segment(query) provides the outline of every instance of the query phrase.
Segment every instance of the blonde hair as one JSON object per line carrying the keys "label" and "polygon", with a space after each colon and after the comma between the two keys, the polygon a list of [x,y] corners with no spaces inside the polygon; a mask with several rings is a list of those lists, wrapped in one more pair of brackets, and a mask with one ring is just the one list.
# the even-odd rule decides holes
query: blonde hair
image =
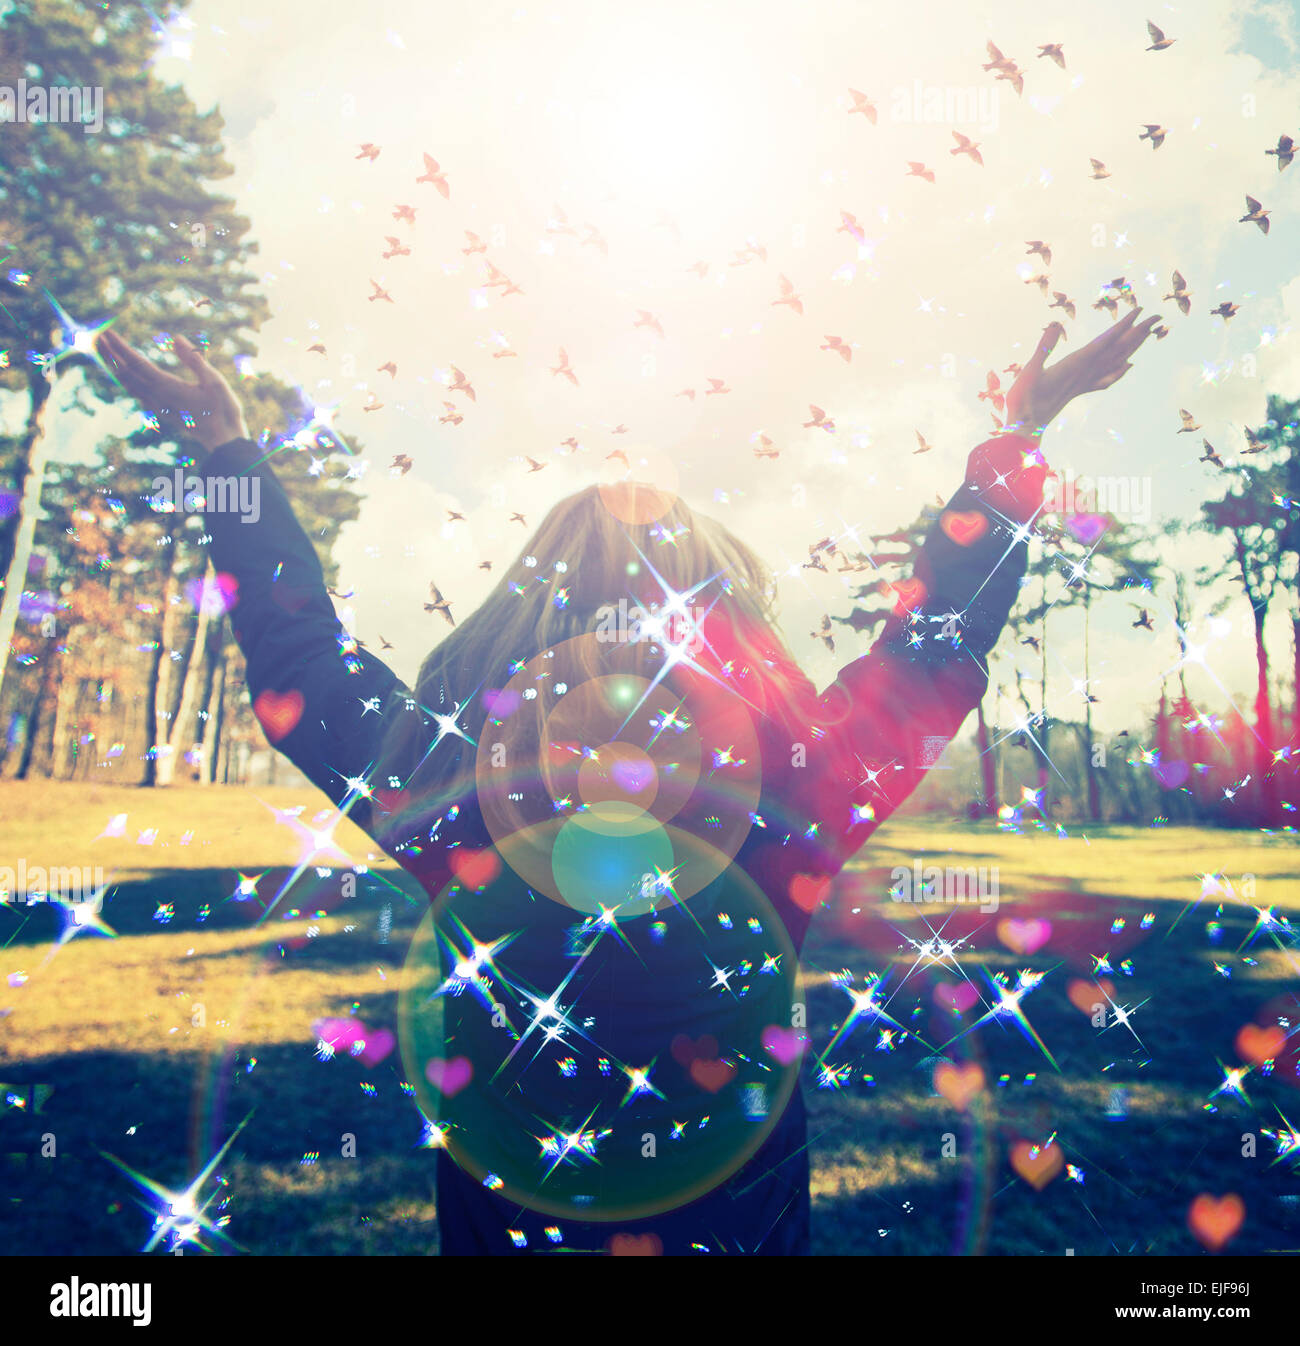
{"label": "blonde hair", "polygon": [[[398,776],[411,796],[457,800],[473,790],[474,750],[458,743],[451,752],[428,753],[436,729],[426,713],[459,714],[459,721],[475,741],[489,713],[481,694],[504,687],[514,672],[536,655],[569,643],[567,665],[554,673],[572,688],[605,672],[602,645],[574,638],[598,632],[622,600],[652,612],[674,594],[707,613],[706,646],[697,658],[710,675],[731,682],[757,712],[792,728],[808,721],[805,697],[814,691],[777,634],[774,576],[754,552],[718,521],[694,511],[678,497],[650,523],[624,523],[653,488],[624,486],[623,509],[610,509],[609,488],[592,486],[560,500],[552,509],[482,603],[424,659],[413,693],[423,713],[391,715],[382,761],[384,773]],[[629,657],[652,677],[664,661],[651,640],[620,648],[620,671],[628,671]]]}

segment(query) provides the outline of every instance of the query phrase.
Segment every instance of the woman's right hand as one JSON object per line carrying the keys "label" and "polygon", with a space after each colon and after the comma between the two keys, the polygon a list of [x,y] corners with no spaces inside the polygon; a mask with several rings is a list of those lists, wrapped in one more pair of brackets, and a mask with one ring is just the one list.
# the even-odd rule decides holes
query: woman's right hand
{"label": "woman's right hand", "polygon": [[138,401],[146,412],[157,418],[163,429],[178,439],[195,442],[207,452],[233,440],[247,438],[247,430],[238,400],[224,378],[207,361],[200,350],[185,338],[177,335],[173,347],[182,366],[195,377],[192,381],[160,369],[108,329],[97,337],[100,353],[125,390]]}

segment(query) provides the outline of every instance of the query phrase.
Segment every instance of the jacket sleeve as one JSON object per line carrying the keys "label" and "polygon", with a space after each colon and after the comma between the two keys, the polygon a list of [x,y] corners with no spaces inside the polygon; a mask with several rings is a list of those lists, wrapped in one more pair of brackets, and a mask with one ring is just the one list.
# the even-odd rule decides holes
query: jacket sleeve
{"label": "jacket sleeve", "polygon": [[919,553],[912,578],[895,584],[895,607],[871,652],[846,666],[818,703],[832,789],[852,807],[837,831],[844,859],[910,794],[983,696],[988,683],[987,660],[1017,599],[1027,563],[1028,523],[1040,508],[1046,473],[1036,440],[1007,435],[981,443],[969,457],[966,480],[935,521]]}
{"label": "jacket sleeve", "polygon": [[408,693],[398,678],[383,662],[354,644],[336,617],[315,550],[295,516],[287,494],[253,442],[239,439],[217,449],[202,464],[203,477],[252,477],[252,491],[226,492],[227,499],[251,499],[254,507],[244,512],[214,508],[210,499],[205,517],[214,568],[233,582],[232,624],[236,641],[246,658],[248,687],[254,710],[270,741],[355,822],[374,835],[376,823],[368,791],[393,699]]}

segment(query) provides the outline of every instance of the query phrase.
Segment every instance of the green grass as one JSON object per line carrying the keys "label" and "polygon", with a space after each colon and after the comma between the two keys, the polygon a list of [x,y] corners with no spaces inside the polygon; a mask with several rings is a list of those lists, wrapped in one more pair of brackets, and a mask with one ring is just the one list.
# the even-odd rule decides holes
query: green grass
{"label": "green grass", "polygon": [[[1238,1192],[1248,1212],[1232,1252],[1300,1249],[1300,1210],[1279,1198],[1300,1192],[1300,1182],[1263,1133],[1300,1120],[1300,1088],[1253,1070],[1245,1080],[1250,1103],[1213,1093],[1237,1058],[1233,1039],[1267,1002],[1290,996],[1297,1023],[1297,954],[1266,937],[1245,948],[1256,918],[1242,876],[1253,876],[1253,904],[1300,911],[1300,861],[1293,840],[1211,830],[1107,828],[1067,838],[907,817],[888,824],[820,911],[803,954],[813,1047],[824,1053],[849,1003],[834,974],[888,974],[889,1011],[909,1032],[882,1044],[878,1027],[861,1026],[825,1059],[851,1073],[841,1089],[818,1089],[815,1062],[805,1072],[811,1117],[815,1249],[823,1253],[940,1254],[963,1249],[1005,1254],[1197,1251],[1185,1214],[1196,1194]],[[0,1082],[55,1086],[41,1113],[0,1111],[0,1196],[6,1245],[32,1252],[127,1252],[144,1243],[149,1223],[105,1151],[160,1182],[180,1186],[247,1113],[256,1114],[226,1162],[231,1237],[252,1253],[410,1253],[436,1249],[431,1154],[414,1148],[420,1129],[395,1056],[368,1072],[350,1058],[322,1064],[313,1055],[312,1021],[354,1010],[367,1023],[393,1023],[403,950],[424,899],[386,862],[347,906],[313,920],[322,889],[298,888],[266,924],[253,924],[253,904],[228,902],[241,874],[260,875],[259,892],[272,892],[295,858],[292,838],[270,811],[303,804],[305,820],[324,803],[315,793],[179,787],[168,791],[0,783],[0,865],[101,865],[118,886],[104,914],[117,938],[78,937],[51,954],[55,914],[41,907],[0,909],[0,978],[26,973],[26,983],[0,995]],[[974,1021],[936,1003],[936,988],[970,977],[989,995],[986,975],[1028,967],[1048,975],[1023,1005],[1043,1048],[1000,1022],[960,1036],[946,1054],[982,1066],[988,1087],[966,1113],[934,1093],[927,1057]],[[906,906],[888,901],[889,870],[919,858],[997,868],[1000,911]],[[1136,1009],[1132,1028],[1094,1029],[1067,993],[1107,953],[1117,1002]],[[1060,1175],[1037,1191],[1010,1168],[1010,1146],[1052,1135],[1084,1183]],[[1032,957],[1014,954],[998,936],[999,921],[1033,913],[1051,919],[1052,939]],[[910,971],[928,923],[963,941],[954,966]],[[350,825],[337,834],[356,860],[374,847]],[[1205,873],[1231,881],[1231,895],[1201,897]],[[343,1131],[357,1135],[358,1160],[336,1158]],[[125,837],[95,840],[120,813],[128,814]],[[43,1133],[55,1134],[57,1159],[35,1158]],[[1114,1089],[1124,1090],[1125,1116],[1107,1116]],[[393,913],[387,942],[377,928],[386,903]],[[1257,1158],[1243,1158],[1244,1134],[1257,1137]],[[949,1133],[958,1155],[939,1157]]]}

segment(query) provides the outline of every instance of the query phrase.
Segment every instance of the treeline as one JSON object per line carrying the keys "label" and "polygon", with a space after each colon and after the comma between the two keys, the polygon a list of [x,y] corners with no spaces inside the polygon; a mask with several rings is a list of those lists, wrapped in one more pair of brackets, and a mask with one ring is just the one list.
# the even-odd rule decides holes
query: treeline
{"label": "treeline", "polygon": [[[1295,826],[1300,644],[1300,402],[1268,396],[1266,423],[1245,432],[1245,446],[1237,457],[1222,458],[1199,518],[1153,526],[1128,523],[1078,502],[1037,519],[1023,593],[990,665],[990,688],[976,714],[974,755],[955,745],[946,759],[967,769],[932,773],[914,803],[982,816],[1025,804],[1024,790],[1037,793],[1027,812],[1094,821],[1180,820],[1267,827]],[[1169,669],[1146,707],[1133,707],[1134,722],[1106,737],[1094,730],[1094,616],[1116,604],[1137,639],[1163,639],[1169,647]],[[1198,702],[1188,691],[1188,670],[1212,669],[1220,653],[1201,635],[1207,623],[1229,610],[1249,617],[1256,682],[1248,713],[1234,705],[1226,689]],[[888,579],[860,586],[854,611],[835,619],[858,630],[876,630],[896,599],[888,582],[905,574],[937,512],[928,509],[909,528],[873,539],[873,558]],[[1188,534],[1204,538],[1205,561],[1188,571],[1171,559],[1171,542]],[[1082,638],[1083,666],[1070,691],[1060,691],[1068,672],[1058,649]],[[1289,649],[1270,648],[1271,614],[1281,611],[1290,627]]]}
{"label": "treeline", "polygon": [[243,666],[231,639],[222,582],[209,567],[201,515],[160,508],[151,482],[190,460],[136,411],[133,430],[100,446],[93,463],[68,465],[55,447],[80,413],[95,414],[119,399],[119,389],[94,354],[94,333],[108,324],[137,347],[167,349],[175,332],[192,338],[239,386],[251,432],[265,446],[325,558],[341,525],[358,512],[347,474],[331,467],[329,436],[315,434],[298,393],[252,371],[255,334],[268,315],[247,221],[214,186],[233,172],[225,156],[220,112],[198,113],[182,89],[164,84],[152,73],[160,23],[145,5],[93,7],[60,0],[14,0],[0,12],[0,83],[103,88],[104,123],[96,134],[77,124],[17,122],[4,126],[0,203],[0,390],[11,434],[0,441],[0,771],[11,777],[102,778],[153,785],[183,775],[202,780],[239,780],[249,750],[265,742],[242,697]]}

